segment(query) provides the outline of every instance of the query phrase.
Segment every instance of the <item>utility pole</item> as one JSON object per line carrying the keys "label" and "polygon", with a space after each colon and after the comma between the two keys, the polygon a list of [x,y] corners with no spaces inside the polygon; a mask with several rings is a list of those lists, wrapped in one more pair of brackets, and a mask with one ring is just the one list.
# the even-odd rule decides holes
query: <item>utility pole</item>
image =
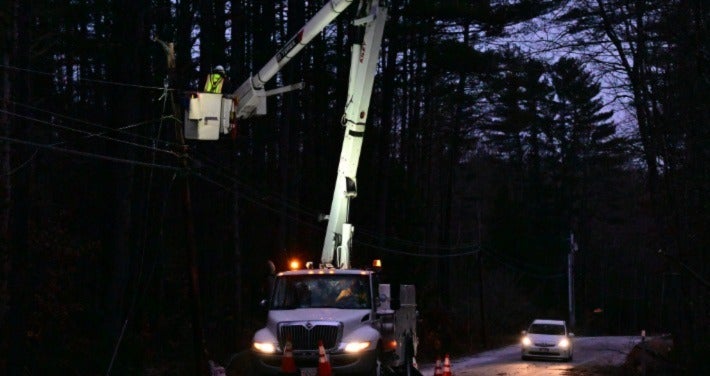
{"label": "utility pole", "polygon": [[568,292],[569,328],[575,328],[575,316],[574,293],[574,255],[578,249],[578,247],[574,239],[574,234],[570,231],[570,247],[568,255]]}
{"label": "utility pole", "polygon": [[[188,156],[188,149],[182,128],[178,125],[176,128],[176,137],[180,145],[179,158],[183,168],[183,185],[182,190],[183,206],[185,221],[185,238],[188,273],[190,288],[192,328],[193,332],[193,353],[195,365],[194,374],[198,376],[206,375],[208,370],[211,368],[208,362],[208,355],[202,320],[202,307],[199,282],[199,269],[197,263],[197,248],[195,238],[195,230],[190,188],[189,173],[190,166]],[[173,98],[171,95],[172,107],[174,116],[179,119],[179,114]],[[166,78],[166,88],[169,84],[169,78]]]}

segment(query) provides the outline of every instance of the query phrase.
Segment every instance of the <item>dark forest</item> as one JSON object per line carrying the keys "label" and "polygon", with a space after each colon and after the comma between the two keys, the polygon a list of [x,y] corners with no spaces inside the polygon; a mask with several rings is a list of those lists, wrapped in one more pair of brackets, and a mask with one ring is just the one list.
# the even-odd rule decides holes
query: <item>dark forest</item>
{"label": "dark forest", "polygon": [[[352,201],[353,264],[365,266],[380,258],[390,279],[416,284],[421,359],[437,353],[466,354],[513,342],[533,317],[568,318],[568,255],[574,251],[574,331],[580,335],[671,333],[679,350],[675,359],[687,370],[699,370],[708,348],[708,189],[710,185],[709,60],[708,2],[697,0],[581,0],[575,1],[391,0],[358,173],[358,196]],[[259,70],[327,1],[272,0],[204,1],[174,0],[8,0],[0,8],[0,373],[10,375],[61,374],[88,375],[108,374],[183,375],[193,370],[195,347],[220,364],[233,366],[248,351],[253,332],[263,324],[264,285],[270,259],[281,270],[290,258],[319,261],[326,225],[318,217],[329,210],[342,140],[341,120],[347,89],[353,8],[330,25],[278,74],[267,88],[303,82],[303,89],[268,98],[268,115],[239,121],[232,133],[214,141],[182,140],[184,98],[200,88],[205,75],[218,64],[224,66],[234,87]],[[174,43],[175,66],[170,66],[162,43]],[[197,297],[190,293],[191,274],[200,283]]]}

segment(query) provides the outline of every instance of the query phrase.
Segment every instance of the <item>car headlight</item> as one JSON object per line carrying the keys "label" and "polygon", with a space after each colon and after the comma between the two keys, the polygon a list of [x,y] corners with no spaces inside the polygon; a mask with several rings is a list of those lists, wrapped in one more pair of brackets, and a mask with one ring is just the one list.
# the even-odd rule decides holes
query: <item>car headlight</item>
{"label": "car headlight", "polygon": [[264,353],[268,353],[270,354],[275,352],[276,351],[276,347],[273,343],[265,342],[253,342],[253,347],[257,350]]}
{"label": "car headlight", "polygon": [[346,344],[344,350],[345,352],[350,353],[357,353],[363,350],[368,348],[370,346],[370,342],[365,341],[363,342],[351,342]]}
{"label": "car headlight", "polygon": [[524,337],[523,337],[521,342],[523,346],[529,346],[531,345],[531,341],[528,336]]}
{"label": "car headlight", "polygon": [[558,346],[562,348],[566,348],[569,347],[570,344],[568,339],[566,338],[564,338],[559,341]]}

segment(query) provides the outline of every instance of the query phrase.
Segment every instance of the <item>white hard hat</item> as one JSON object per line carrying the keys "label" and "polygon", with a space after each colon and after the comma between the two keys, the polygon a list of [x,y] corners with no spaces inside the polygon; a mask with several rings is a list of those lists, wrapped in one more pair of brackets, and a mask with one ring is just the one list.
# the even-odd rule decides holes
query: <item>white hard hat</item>
{"label": "white hard hat", "polygon": [[224,73],[225,71],[223,67],[224,66],[218,65],[217,65],[214,70],[216,72]]}

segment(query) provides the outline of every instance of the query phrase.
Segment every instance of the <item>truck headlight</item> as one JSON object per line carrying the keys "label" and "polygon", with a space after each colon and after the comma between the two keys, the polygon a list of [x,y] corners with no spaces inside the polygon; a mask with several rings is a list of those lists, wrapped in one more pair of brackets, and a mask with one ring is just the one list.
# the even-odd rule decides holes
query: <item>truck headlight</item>
{"label": "truck headlight", "polygon": [[368,348],[370,346],[370,342],[365,341],[363,342],[351,342],[346,344],[344,350],[345,352],[350,353],[357,353],[363,350]]}
{"label": "truck headlight", "polygon": [[531,345],[531,341],[527,336],[522,338],[521,342],[523,346],[529,346]]}
{"label": "truck headlight", "polygon": [[254,341],[253,346],[257,351],[264,353],[268,353],[270,354],[275,352],[276,351],[276,347],[273,343],[265,342],[255,342]]}
{"label": "truck headlight", "polygon": [[558,346],[562,348],[566,348],[569,347],[569,340],[566,338],[564,338],[559,341]]}

